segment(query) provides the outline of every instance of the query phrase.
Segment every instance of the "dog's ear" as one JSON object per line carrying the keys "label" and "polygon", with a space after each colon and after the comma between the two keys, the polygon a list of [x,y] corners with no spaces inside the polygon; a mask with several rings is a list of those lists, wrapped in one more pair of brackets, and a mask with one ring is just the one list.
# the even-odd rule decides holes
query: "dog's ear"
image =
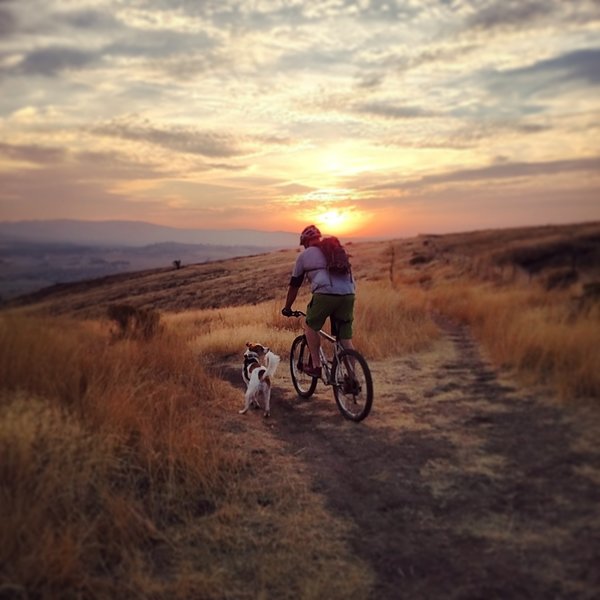
{"label": "dog's ear", "polygon": [[253,345],[252,344],[251,342],[246,342],[245,346],[249,348]]}

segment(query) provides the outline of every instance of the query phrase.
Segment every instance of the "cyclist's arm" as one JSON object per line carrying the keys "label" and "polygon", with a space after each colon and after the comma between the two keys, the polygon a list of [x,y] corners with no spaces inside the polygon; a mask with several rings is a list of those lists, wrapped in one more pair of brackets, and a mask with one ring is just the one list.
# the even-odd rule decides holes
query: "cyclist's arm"
{"label": "cyclist's arm", "polygon": [[304,277],[300,276],[296,277],[292,276],[288,289],[287,294],[285,305],[285,309],[291,309],[294,302],[297,296],[299,290],[302,284]]}

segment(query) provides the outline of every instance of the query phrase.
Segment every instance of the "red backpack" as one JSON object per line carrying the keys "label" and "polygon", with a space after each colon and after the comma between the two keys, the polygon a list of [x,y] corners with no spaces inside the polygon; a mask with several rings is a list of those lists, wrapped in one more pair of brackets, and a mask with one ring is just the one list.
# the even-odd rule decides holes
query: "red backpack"
{"label": "red backpack", "polygon": [[318,246],[321,250],[326,258],[327,268],[330,273],[339,274],[349,274],[351,271],[351,266],[348,253],[337,237],[333,236],[322,238]]}

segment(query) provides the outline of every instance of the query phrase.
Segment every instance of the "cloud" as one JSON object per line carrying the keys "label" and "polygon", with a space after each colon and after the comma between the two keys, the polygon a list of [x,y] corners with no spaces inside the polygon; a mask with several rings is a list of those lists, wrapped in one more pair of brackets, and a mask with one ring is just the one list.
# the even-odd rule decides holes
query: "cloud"
{"label": "cloud", "polygon": [[15,30],[17,26],[17,22],[15,18],[12,13],[7,10],[0,8],[0,36],[7,37],[11,35]]}
{"label": "cloud", "polygon": [[[200,130],[192,127],[178,126],[167,127],[154,125],[148,120],[139,120],[134,117],[122,117],[92,128],[91,132],[95,134],[151,144],[177,152],[213,158],[229,158],[251,154],[259,147],[263,147],[288,145],[292,142],[288,138],[275,133],[269,134],[258,133],[252,136],[237,135],[211,130]],[[233,169],[238,167],[219,164],[217,168],[226,168]]]}
{"label": "cloud", "polygon": [[540,61],[530,66],[502,72],[500,77],[510,80],[518,79],[523,82],[532,77],[541,76],[546,77],[546,85],[564,81],[578,81],[597,86],[600,82],[600,48],[578,50],[549,59]]}
{"label": "cloud", "polygon": [[[96,181],[103,179],[108,181],[113,180],[153,179],[169,175],[173,176],[175,172],[155,163],[148,161],[134,160],[121,153],[116,152],[90,151],[72,152],[60,147],[43,146],[34,144],[12,144],[0,143],[0,155],[12,161],[26,163],[40,167],[50,167],[54,169],[55,177],[60,171],[66,179],[70,179],[73,172],[77,169],[81,180],[88,179]],[[31,169],[26,167],[15,170],[22,174],[24,178],[30,177]]]}
{"label": "cloud", "polygon": [[134,141],[150,143],[179,152],[204,156],[214,158],[226,158],[244,154],[238,139],[229,134],[211,131],[200,131],[185,127],[177,126],[170,128],[158,127],[146,121],[137,122],[126,119],[116,119],[106,124],[95,127],[92,131],[98,134]]}
{"label": "cloud", "polygon": [[206,165],[212,169],[218,170],[231,171],[235,172],[238,171],[243,171],[247,169],[247,166],[243,165],[236,165],[228,163],[209,163]]}
{"label": "cloud", "polygon": [[426,176],[410,181],[394,182],[379,186],[375,185],[373,189],[411,189],[440,184],[448,184],[460,182],[477,182],[498,179],[512,179],[525,177],[529,178],[560,173],[588,172],[597,173],[600,169],[600,157],[578,159],[531,162],[504,162],[480,168],[468,169],[461,169],[444,173]]}
{"label": "cloud", "polygon": [[202,54],[219,46],[218,40],[204,32],[186,33],[166,28],[148,31],[131,29],[117,37],[116,41],[106,45],[102,49],[104,53],[116,56],[135,57],[141,57],[150,59],[159,58],[166,58],[179,55],[183,58]]}
{"label": "cloud", "polygon": [[277,62],[276,68],[281,71],[311,70],[326,71],[339,66],[349,64],[353,61],[353,54],[354,50],[351,48],[309,48],[302,51],[295,50],[287,52],[280,57]]}
{"label": "cloud", "polygon": [[470,26],[487,30],[507,26],[517,26],[522,27],[542,17],[546,17],[551,12],[557,8],[552,1],[544,0],[494,0],[488,3],[482,9],[474,13],[473,15],[467,22]]}
{"label": "cloud", "polygon": [[[134,59],[155,69],[162,69],[166,73],[172,70],[175,76],[183,70],[193,73],[204,72],[213,65],[223,64],[223,58],[217,54],[220,43],[218,34],[207,32],[200,22],[193,31],[180,31],[171,21],[167,13],[164,19],[157,19],[155,28],[145,28],[132,25],[123,17],[124,11],[103,11],[91,9],[67,10],[53,10],[53,4],[47,4],[36,10],[19,5],[21,25],[19,43],[13,47],[12,52],[23,56],[19,63],[5,70],[5,74],[20,75],[39,75],[54,77],[66,71],[81,70],[102,62],[108,69],[118,66],[117,59]],[[9,13],[0,9],[0,25],[16,29],[15,18]],[[66,44],[49,44],[46,39],[69,39],[78,39],[78,46]],[[148,11],[151,16],[157,11]],[[139,71],[139,64],[134,67]]]}
{"label": "cloud", "polygon": [[385,78],[385,74],[381,72],[368,71],[361,73],[357,74],[357,87],[365,90],[372,89],[376,89],[381,86],[384,82]]}
{"label": "cloud", "polygon": [[391,102],[374,101],[354,104],[353,111],[359,113],[372,115],[390,119],[411,119],[429,117],[434,116],[434,113],[416,106],[400,106]]}
{"label": "cloud", "polygon": [[48,164],[60,162],[66,157],[66,152],[63,148],[34,145],[13,145],[4,143],[0,143],[0,156],[4,156],[12,160],[21,161],[37,164]]}
{"label": "cloud", "polygon": [[188,15],[208,19],[219,27],[231,27],[237,30],[252,29],[262,30],[287,24],[296,27],[320,22],[325,19],[342,18],[363,19],[369,21],[378,21],[389,22],[393,20],[405,20],[414,16],[422,10],[418,3],[398,0],[346,0],[334,1],[312,0],[290,0],[278,2],[261,2],[245,3],[238,0],[158,0],[147,0],[145,5],[156,9],[158,7],[180,11]]}
{"label": "cloud", "polygon": [[560,22],[564,28],[570,23],[588,23],[600,19],[600,9],[597,0],[577,0],[569,3],[562,0],[492,0],[484,3],[482,8],[474,12],[466,22],[468,27],[488,31],[499,29],[512,29],[519,30],[534,27],[537,23],[543,24]]}
{"label": "cloud", "polygon": [[117,152],[89,151],[73,152],[72,159],[72,167],[76,165],[83,179],[88,179],[93,181],[104,180],[108,181],[117,180],[127,181],[136,180],[149,180],[177,176],[177,171],[151,161],[135,160],[122,153]]}
{"label": "cloud", "polygon": [[87,174],[83,176],[79,170],[45,168],[37,171],[34,178],[28,170],[19,170],[8,173],[0,172],[0,213],[7,215],[27,215],[37,219],[72,218],[94,219],[119,218],[152,220],[153,214],[158,210],[164,210],[164,200],[138,194],[135,198],[128,194],[115,192],[108,177],[103,183],[106,185],[99,185],[97,178]]}
{"label": "cloud", "polygon": [[[63,177],[54,190],[83,181],[99,200],[107,192],[122,192],[125,199],[164,198],[199,206],[213,202],[211,190],[196,187],[201,183],[221,184],[236,202],[246,194],[248,202],[302,195],[328,187],[353,188],[370,199],[444,194],[459,196],[462,190],[513,188],[553,187],[559,178],[544,177],[561,169],[581,186],[591,184],[584,157],[593,155],[597,131],[594,98],[599,80],[598,0],[251,0],[84,0],[75,3],[58,0],[0,0],[0,67],[5,94],[0,95],[0,147],[4,174],[13,171],[24,190],[35,191],[27,176]],[[560,159],[556,161],[524,163],[521,157]]]}
{"label": "cloud", "polygon": [[481,72],[483,82],[490,92],[492,98],[500,101],[492,109],[497,113],[516,111],[521,114],[546,111],[545,106],[538,101],[536,106],[522,104],[524,98],[542,98],[551,95],[553,100],[559,98],[561,93],[587,86],[592,87],[600,85],[600,49],[592,48],[577,50],[547,59],[541,60],[529,65],[514,69]]}
{"label": "cloud", "polygon": [[56,23],[65,23],[76,29],[97,31],[100,30],[109,30],[113,31],[120,26],[119,22],[111,13],[90,9],[79,9],[81,10],[63,11],[54,14]]}
{"label": "cloud", "polygon": [[34,75],[53,76],[62,71],[69,70],[79,70],[94,62],[98,57],[97,53],[68,47],[57,47],[35,50],[26,55],[25,57],[17,67],[17,71],[26,75]]}

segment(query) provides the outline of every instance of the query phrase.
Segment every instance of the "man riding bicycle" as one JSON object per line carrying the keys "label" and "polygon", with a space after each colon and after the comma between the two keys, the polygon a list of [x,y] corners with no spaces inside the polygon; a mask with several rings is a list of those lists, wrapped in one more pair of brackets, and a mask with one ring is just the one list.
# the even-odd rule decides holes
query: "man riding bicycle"
{"label": "man riding bicycle", "polygon": [[282,314],[289,317],[292,313],[292,306],[306,276],[310,281],[312,297],[307,307],[305,325],[305,333],[312,361],[312,366],[304,366],[304,372],[313,377],[321,377],[321,364],[319,352],[320,344],[319,331],[323,326],[327,318],[331,317],[336,329],[335,333],[345,349],[353,349],[352,338],[352,330],[355,294],[355,282],[351,272],[346,274],[328,272],[326,258],[319,246],[321,239],[321,233],[315,225],[309,225],[300,234],[300,243],[305,249],[298,257],[294,266]]}

